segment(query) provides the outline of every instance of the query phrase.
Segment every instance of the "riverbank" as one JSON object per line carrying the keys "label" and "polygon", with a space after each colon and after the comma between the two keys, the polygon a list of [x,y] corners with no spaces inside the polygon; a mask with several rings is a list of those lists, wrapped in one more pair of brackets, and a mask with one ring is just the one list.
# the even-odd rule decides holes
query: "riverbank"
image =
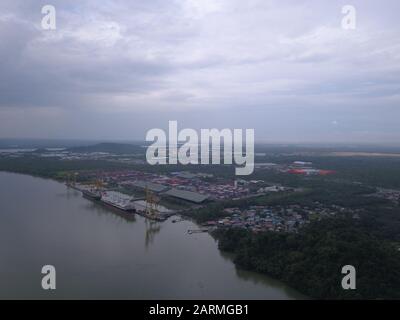
{"label": "riverbank", "polygon": [[[0,298],[40,299],[300,299],[302,295],[282,283],[264,275],[237,269],[230,258],[218,249],[215,240],[207,233],[187,235],[187,230],[199,228],[196,224],[186,220],[175,224],[170,219],[162,223],[150,221],[140,216],[129,223],[109,210],[82,197],[80,193],[56,181],[11,173],[0,172],[0,187],[2,191],[0,205],[0,248],[5,262],[0,265]],[[47,264],[53,264],[57,271],[57,291],[50,293],[40,288],[41,267]]]}
{"label": "riverbank", "polygon": [[[237,266],[276,278],[310,297],[321,299],[400,299],[400,255],[397,245],[387,241],[372,236],[359,221],[343,217],[336,217],[315,222],[306,227],[296,234],[268,232],[256,234],[242,229],[232,229],[218,230],[214,233],[220,249],[234,254],[234,261]],[[344,290],[341,285],[343,276],[342,267],[350,264],[357,269],[357,290]]]}
{"label": "riverbank", "polygon": [[[377,297],[390,298],[400,296],[399,291],[400,285],[395,282],[400,280],[400,275],[391,280],[393,272],[393,266],[400,265],[399,251],[388,240],[371,237],[369,227],[360,220],[355,220],[351,218],[340,229],[336,225],[336,218],[324,221],[325,234],[314,228],[302,230],[299,234],[295,234],[268,232],[257,234],[251,234],[242,229],[246,235],[242,237],[235,237],[236,230],[227,230],[226,236],[216,235],[214,241],[218,241],[219,249],[230,252],[235,254],[234,264],[238,267],[278,279],[289,286],[311,297],[318,298],[339,299],[364,298],[373,299]],[[364,279],[371,277],[371,281],[362,280],[356,292],[342,290],[340,286],[342,276],[341,267],[348,264],[361,265],[361,270]],[[196,216],[192,214],[187,222],[197,224],[183,231],[201,229],[199,228]],[[363,243],[370,247],[370,251],[382,258],[372,260],[363,247]],[[338,237],[334,239],[327,239],[326,234],[334,233]],[[197,237],[205,233],[188,235],[192,237]],[[380,286],[379,283],[386,283],[385,287]],[[374,267],[365,269],[365,265]],[[320,225],[312,222],[311,226]],[[320,240],[310,241],[316,237]],[[382,266],[379,261],[384,261]]]}

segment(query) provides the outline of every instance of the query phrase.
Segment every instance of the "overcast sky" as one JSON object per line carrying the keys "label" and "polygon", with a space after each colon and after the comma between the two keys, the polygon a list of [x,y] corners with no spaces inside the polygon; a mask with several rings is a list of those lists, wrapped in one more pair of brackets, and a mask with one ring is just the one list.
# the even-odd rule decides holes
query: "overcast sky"
{"label": "overcast sky", "polygon": [[[110,139],[143,139],[150,128],[166,128],[169,120],[178,120],[179,128],[254,128],[257,141],[284,142],[400,142],[400,0],[305,1],[301,0],[173,0],[56,1],[0,0],[0,138],[12,137]],[[47,3],[56,7],[57,30],[43,30],[41,26],[42,8]],[[346,30],[341,27],[342,7],[348,3],[357,9],[356,30]]]}

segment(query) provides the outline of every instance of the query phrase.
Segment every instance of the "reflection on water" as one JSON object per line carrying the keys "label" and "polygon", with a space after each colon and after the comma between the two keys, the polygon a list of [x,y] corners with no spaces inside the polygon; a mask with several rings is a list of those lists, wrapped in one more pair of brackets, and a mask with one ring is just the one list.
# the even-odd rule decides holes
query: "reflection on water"
{"label": "reflection on water", "polygon": [[[273,287],[278,289],[283,288],[288,295],[294,294],[294,290],[288,287],[282,287],[282,283],[279,281],[259,273],[246,270],[236,267],[235,270],[238,277],[246,281],[249,281],[256,285],[263,285]],[[221,257],[229,261],[234,261],[234,254],[224,251],[220,251]],[[307,297],[299,293],[295,293],[298,297],[296,298],[307,299]]]}
{"label": "reflection on water", "polygon": [[[199,228],[189,220],[172,224],[171,219],[162,223],[150,221],[136,215],[134,220],[126,220],[115,211],[82,197],[80,193],[54,181],[15,174],[0,172],[0,298],[71,299],[231,299],[285,299],[302,298],[301,295],[280,283],[264,276],[236,269],[231,258],[218,250],[216,241],[207,233],[189,235],[186,230]],[[42,290],[40,284],[42,275],[41,268],[47,264],[55,265],[57,273],[57,289],[51,292]]]}
{"label": "reflection on water", "polygon": [[[81,206],[82,209],[88,210],[92,212],[97,214],[99,216],[107,216],[111,217],[115,220],[127,223],[133,223],[136,219],[136,215],[132,215],[129,213],[122,212],[121,210],[107,206],[103,205],[100,201],[95,201],[84,199],[86,200]],[[76,196],[74,197],[82,195],[81,194],[75,190],[78,193],[74,195]],[[128,213],[129,214],[129,218],[127,218]]]}
{"label": "reflection on water", "polygon": [[146,229],[145,234],[146,232],[145,243],[146,248],[150,247],[149,246],[154,240],[155,235],[160,232],[161,226],[162,225],[158,222],[147,219],[145,219],[145,223]]}

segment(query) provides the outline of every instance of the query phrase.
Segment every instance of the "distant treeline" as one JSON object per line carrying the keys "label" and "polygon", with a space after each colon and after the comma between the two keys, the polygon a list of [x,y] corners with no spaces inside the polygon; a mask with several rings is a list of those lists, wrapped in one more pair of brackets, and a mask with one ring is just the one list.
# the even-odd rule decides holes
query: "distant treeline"
{"label": "distant treeline", "polygon": [[[272,162],[280,164],[289,164],[296,160],[300,160],[313,163],[313,168],[333,170],[337,173],[328,177],[315,177],[315,179],[340,179],[350,181],[355,181],[375,187],[394,188],[400,188],[400,157],[345,157],[323,156],[293,156],[275,155],[277,156],[266,155],[265,162]],[[272,181],[280,181],[289,184],[295,185],[302,181],[303,177],[290,174],[282,174],[269,170],[257,170],[252,176],[253,179],[268,179]]]}
{"label": "distant treeline", "polygon": [[26,156],[19,158],[6,158],[0,159],[0,170],[21,173],[48,178],[61,179],[65,178],[63,173],[87,170],[98,170],[99,172],[103,170],[120,170],[126,167],[122,164],[108,161],[94,160],[87,160],[83,161],[79,160],[74,160],[62,161],[52,158],[40,158],[33,156]]}
{"label": "distant treeline", "polygon": [[[146,164],[132,164],[121,162],[102,160],[60,160],[54,157],[39,157],[33,154],[14,158],[8,157],[0,158],[0,170],[4,171],[17,172],[46,177],[56,178],[60,172],[75,171],[84,171],[89,170],[96,171],[123,170],[127,169],[164,174],[176,171],[184,171],[201,172],[218,174],[218,179],[233,178],[234,166],[214,165],[207,166],[195,165],[157,165],[153,166]],[[217,180],[214,178],[208,178],[211,180]]]}

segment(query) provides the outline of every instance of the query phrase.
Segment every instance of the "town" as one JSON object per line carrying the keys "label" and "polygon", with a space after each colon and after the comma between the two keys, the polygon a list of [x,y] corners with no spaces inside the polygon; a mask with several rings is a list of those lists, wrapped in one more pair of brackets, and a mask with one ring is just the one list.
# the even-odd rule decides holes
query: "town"
{"label": "town", "polygon": [[299,228],[313,220],[321,219],[325,217],[334,216],[338,213],[350,213],[357,214],[352,210],[333,205],[329,206],[325,206],[317,202],[311,207],[303,207],[299,205],[256,206],[251,206],[247,209],[231,208],[223,209],[227,216],[217,221],[207,221],[204,225],[217,228],[242,228],[250,230],[254,232],[270,231],[281,232],[297,232]]}

